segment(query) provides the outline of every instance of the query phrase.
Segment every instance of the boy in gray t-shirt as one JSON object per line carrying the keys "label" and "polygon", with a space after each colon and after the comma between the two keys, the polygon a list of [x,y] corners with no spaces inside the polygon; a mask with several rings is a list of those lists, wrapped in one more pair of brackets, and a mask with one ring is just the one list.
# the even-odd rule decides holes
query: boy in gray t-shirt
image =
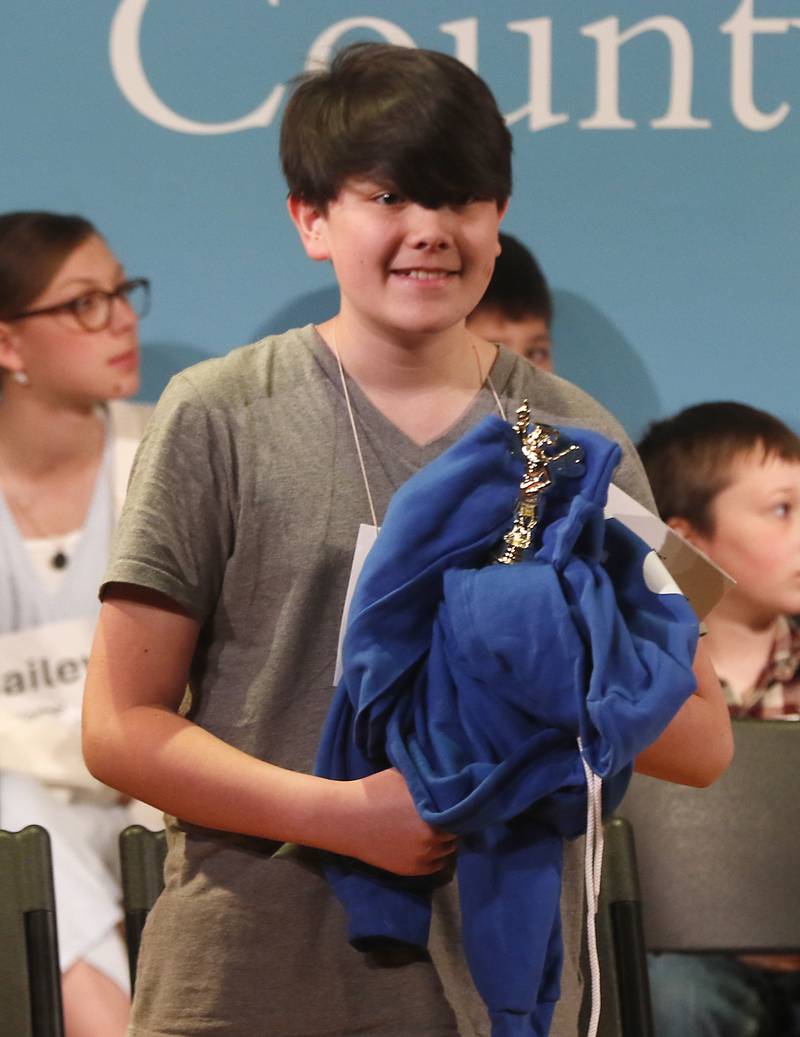
{"label": "boy in gray t-shirt", "polygon": [[[380,522],[393,491],[487,413],[512,410],[526,396],[537,419],[592,427],[621,442],[625,456],[615,478],[628,492],[652,504],[642,467],[617,423],[584,393],[465,330],[465,319],[485,290],[498,250],[498,230],[511,190],[511,138],[489,90],[466,66],[440,53],[363,43],[343,50],[329,69],[304,76],[288,103],[280,141],[291,215],[310,258],[332,262],[341,291],[340,312],[326,323],[270,338],[184,372],[165,391],[141,448],[103,592],[104,603],[86,691],[85,750],[89,767],[101,780],[169,812],[166,887],[148,921],[141,950],[131,1036],[324,1037],[486,1037],[488,1022],[464,969],[452,891],[442,888],[428,961],[379,969],[347,944],[343,914],[317,870],[274,852],[284,840],[341,853],[402,875],[429,875],[442,869],[456,849],[453,837],[423,824],[400,775],[393,769],[350,783],[311,776],[317,740],[331,698],[338,631],[358,524]],[[730,749],[718,686],[701,659],[698,691],[638,763],[648,773],[692,783],[709,782],[724,768]],[[575,1037],[579,1005],[578,958],[581,906],[574,850],[568,850],[563,911],[566,950],[562,1001],[552,1033]],[[192,691],[188,712],[179,709],[187,681]]]}

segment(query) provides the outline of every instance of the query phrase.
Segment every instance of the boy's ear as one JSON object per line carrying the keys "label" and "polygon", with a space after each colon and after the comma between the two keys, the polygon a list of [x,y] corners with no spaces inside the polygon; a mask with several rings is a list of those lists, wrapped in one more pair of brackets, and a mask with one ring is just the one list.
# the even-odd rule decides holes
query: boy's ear
{"label": "boy's ear", "polygon": [[325,233],[326,225],[325,215],[315,206],[290,194],[287,203],[289,214],[299,234],[307,255],[314,260],[327,260],[331,258]]}
{"label": "boy's ear", "polygon": [[666,524],[694,546],[700,547],[700,538],[691,522],[682,517],[673,516],[666,520]]}

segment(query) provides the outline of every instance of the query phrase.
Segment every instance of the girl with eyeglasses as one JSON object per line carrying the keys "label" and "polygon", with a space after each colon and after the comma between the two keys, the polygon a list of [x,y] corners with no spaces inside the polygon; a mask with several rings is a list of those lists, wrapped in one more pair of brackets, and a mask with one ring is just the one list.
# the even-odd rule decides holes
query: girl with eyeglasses
{"label": "girl with eyeglasses", "polygon": [[80,753],[80,712],[83,681],[98,606],[96,597],[133,456],[150,408],[126,402],[139,388],[138,319],[147,311],[150,284],[143,278],[129,279],[116,256],[91,223],[81,217],[43,212],[16,212],[0,215],[0,828],[15,831],[29,824],[42,824],[52,841],[66,1037],[117,1037],[125,1032],[129,1010],[127,963],[119,928],[122,916],[116,867],[118,833],[131,821],[131,807],[88,775]]}

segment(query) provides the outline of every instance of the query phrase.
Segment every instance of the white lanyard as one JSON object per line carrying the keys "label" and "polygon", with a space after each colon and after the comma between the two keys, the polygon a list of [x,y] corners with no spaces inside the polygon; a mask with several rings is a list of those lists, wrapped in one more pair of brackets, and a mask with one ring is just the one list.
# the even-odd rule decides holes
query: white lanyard
{"label": "white lanyard", "polygon": [[340,378],[360,466],[364,485],[369,505],[373,526],[377,531],[378,525],[377,518],[368,478],[353,411],[337,343],[335,321],[331,328],[332,341],[338,367]]}
{"label": "white lanyard", "polygon": [[[379,529],[376,512],[367,473],[355,420],[337,341],[335,320],[331,327],[331,335],[332,343],[337,362],[340,378],[353,436],[373,525],[376,531]],[[500,416],[507,421],[505,410],[488,372],[484,377],[477,350],[473,342],[472,346],[478,368],[479,382],[479,388],[488,383]]]}

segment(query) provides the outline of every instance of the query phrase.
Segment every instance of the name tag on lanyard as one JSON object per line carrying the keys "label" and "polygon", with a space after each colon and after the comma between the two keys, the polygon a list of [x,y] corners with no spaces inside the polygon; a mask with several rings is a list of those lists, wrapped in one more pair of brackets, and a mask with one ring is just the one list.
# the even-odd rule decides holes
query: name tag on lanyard
{"label": "name tag on lanyard", "polygon": [[338,642],[337,656],[334,677],[334,686],[338,685],[341,679],[343,670],[343,661],[342,657],[343,643],[347,627],[352,597],[366,558],[376,539],[379,531],[377,526],[362,523],[359,528],[343,610]]}
{"label": "name tag on lanyard", "polygon": [[81,709],[87,665],[96,623],[95,615],[83,618],[46,624],[36,628],[0,635],[0,767],[24,772],[50,783],[84,787],[96,785],[83,764],[80,746]]}

